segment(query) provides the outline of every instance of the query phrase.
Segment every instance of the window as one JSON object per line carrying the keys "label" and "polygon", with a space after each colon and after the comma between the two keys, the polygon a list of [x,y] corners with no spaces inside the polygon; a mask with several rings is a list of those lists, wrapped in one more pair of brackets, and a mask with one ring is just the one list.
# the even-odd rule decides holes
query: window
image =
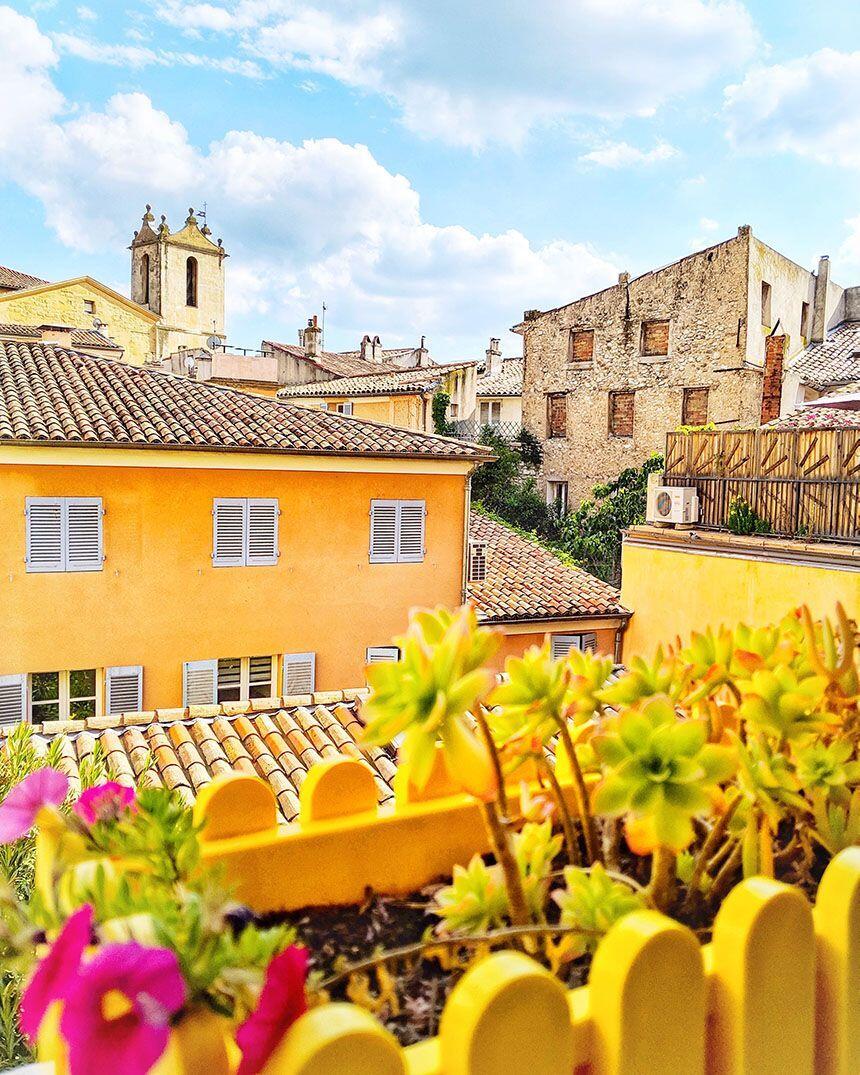
{"label": "window", "polygon": [[568,509],[568,482],[560,480],[547,480],[546,495],[547,504],[554,507],[559,514],[566,514]]}
{"label": "window", "polygon": [[569,362],[592,362],[594,353],[594,329],[575,329],[570,332]]}
{"label": "window", "polygon": [[469,582],[480,582],[486,580],[487,568],[487,546],[485,542],[469,542],[468,577]]}
{"label": "window", "polygon": [[315,652],[283,654],[283,696],[312,694],[315,689]]}
{"label": "window", "polygon": [[455,402],[451,402],[449,405],[449,418],[452,420],[456,420],[459,416],[459,404]]}
{"label": "window", "polygon": [[642,322],[641,344],[640,350],[643,356],[667,356],[669,352],[669,330],[670,324],[668,320],[654,320]]}
{"label": "window", "polygon": [[336,413],[347,415],[353,415],[353,405],[352,401],[345,401],[336,404],[335,409]]}
{"label": "window", "polygon": [[426,506],[424,500],[372,500],[371,505],[370,550],[370,563],[423,562],[425,555],[425,528]]}
{"label": "window", "polygon": [[27,677],[23,674],[0,676],[0,728],[13,726],[26,721]]}
{"label": "window", "polygon": [[808,340],[810,333],[809,317],[810,313],[810,304],[807,302],[802,302],[801,306],[800,333],[805,340]]}
{"label": "window", "polygon": [[26,571],[32,572],[94,571],[102,570],[104,560],[102,526],[103,507],[101,498],[27,497],[26,502]]}
{"label": "window", "polygon": [[183,685],[184,705],[206,705],[229,702],[245,701],[255,698],[269,698],[274,696],[274,658],[270,656],[235,657],[213,660],[186,662],[183,668]]}
{"label": "window", "polygon": [[366,663],[370,664],[384,662],[397,662],[400,658],[400,651],[398,647],[388,646],[380,646],[378,647],[368,647],[366,654]]}
{"label": "window", "polygon": [[224,498],[214,500],[213,517],[213,566],[219,567],[234,566],[271,566],[277,564],[279,554],[278,543],[278,533],[279,503],[277,499],[248,498]]}
{"label": "window", "polygon": [[771,318],[772,314],[771,307],[771,300],[772,290],[771,286],[768,282],[762,281],[761,288],[761,325],[769,328],[772,324]]}
{"label": "window", "polygon": [[498,426],[501,420],[501,401],[484,401],[480,403],[479,414],[479,418],[481,426],[491,425]]}
{"label": "window", "polygon": [[682,426],[704,426],[708,420],[708,408],[709,390],[706,386],[698,388],[685,388],[683,392],[682,413]]}
{"label": "window", "polygon": [[193,256],[187,258],[186,267],[186,305],[190,307],[197,307],[198,303],[198,266],[197,259]]}
{"label": "window", "polygon": [[92,300],[84,300],[83,303],[84,313],[91,316],[95,314],[96,310],[95,302]]}
{"label": "window", "polygon": [[141,666],[119,666],[106,668],[105,673],[105,689],[106,695],[105,712],[109,715],[134,712],[139,712],[142,708],[142,686],[143,670]]}
{"label": "window", "polygon": [[141,259],[141,282],[142,304],[148,306],[150,299],[150,258],[148,253],[144,253]]}
{"label": "window", "polygon": [[549,393],[547,397],[547,426],[549,438],[561,438],[566,437],[566,393]]}
{"label": "window", "polygon": [[609,392],[609,435],[620,437],[632,437],[634,429],[634,407],[635,393],[631,391]]}
{"label": "window", "polygon": [[35,672],[29,676],[30,718],[32,723],[41,723],[57,720],[81,720],[96,716],[96,669],[82,669],[57,672]]}
{"label": "window", "polygon": [[551,634],[551,655],[553,659],[565,658],[573,649],[588,652],[594,652],[596,648],[596,635],[592,633],[585,633],[581,634]]}

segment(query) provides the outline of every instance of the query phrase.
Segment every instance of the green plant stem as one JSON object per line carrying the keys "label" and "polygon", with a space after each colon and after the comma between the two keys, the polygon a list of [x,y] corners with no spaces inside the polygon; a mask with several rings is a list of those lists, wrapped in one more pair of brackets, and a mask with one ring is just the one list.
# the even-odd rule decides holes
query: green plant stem
{"label": "green plant stem", "polygon": [[566,720],[558,717],[557,722],[560,735],[569,759],[578,811],[583,828],[588,865],[592,865],[596,862],[602,862],[602,856],[598,844],[594,819],[591,812],[588,794],[580,764]]}
{"label": "green plant stem", "polygon": [[741,800],[741,795],[736,795],[716,822],[697,855],[689,885],[685,906],[689,906],[699,890],[701,880],[707,870],[708,863],[711,858],[724,838],[731,820]]}
{"label": "green plant stem", "polygon": [[651,876],[648,888],[648,894],[655,907],[664,913],[668,911],[674,901],[676,882],[676,857],[674,852],[664,846],[658,846],[653,850],[651,868]]}
{"label": "green plant stem", "polygon": [[500,817],[496,803],[481,803],[484,818],[495,857],[502,869],[508,896],[510,918],[513,925],[518,926],[528,925],[529,915],[522,884],[522,880],[518,866],[510,846],[507,830]]}
{"label": "green plant stem", "polygon": [[578,839],[563,791],[554,770],[546,757],[542,755],[541,762],[558,808],[559,815],[571,865],[581,866],[581,856]]}
{"label": "green plant stem", "polygon": [[509,815],[509,807],[505,779],[499,753],[486,717],[484,706],[478,705],[476,709],[476,721],[488,750],[491,758],[497,782],[497,799],[502,816],[507,819]]}
{"label": "green plant stem", "polygon": [[742,863],[743,851],[742,843],[738,840],[723,864],[713,883],[709,892],[709,898],[712,904],[718,903],[728,892],[732,885],[735,873]]}

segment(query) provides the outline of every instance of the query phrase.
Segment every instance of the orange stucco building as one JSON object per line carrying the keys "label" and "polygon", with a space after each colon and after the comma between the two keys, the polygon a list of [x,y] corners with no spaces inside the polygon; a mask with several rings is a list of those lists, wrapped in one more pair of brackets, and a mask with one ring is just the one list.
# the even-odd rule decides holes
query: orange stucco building
{"label": "orange stucco building", "polygon": [[409,608],[424,604],[457,605],[463,599],[469,474],[487,453],[459,442],[295,406],[45,345],[0,343],[0,721],[64,719],[130,710],[228,702],[361,685],[367,660],[390,658],[391,637],[404,629]]}

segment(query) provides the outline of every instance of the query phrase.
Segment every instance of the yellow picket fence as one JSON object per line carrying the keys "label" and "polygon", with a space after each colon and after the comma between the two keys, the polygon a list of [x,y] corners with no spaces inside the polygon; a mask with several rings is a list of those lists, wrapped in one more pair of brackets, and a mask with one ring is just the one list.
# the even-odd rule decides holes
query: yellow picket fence
{"label": "yellow picket fence", "polygon": [[762,877],[748,880],[733,889],[716,918],[712,944],[701,947],[692,931],[653,911],[636,912],[618,923],[598,947],[587,986],[568,992],[544,967],[517,951],[498,952],[472,967],[454,989],[442,1015],[438,1037],[403,1050],[368,1012],[349,1004],[329,1004],[307,1012],[288,1032],[266,1069],[266,1075],[766,1075],[856,1075],[860,1070],[860,847],[843,851],[826,870],[814,910],[800,890]]}

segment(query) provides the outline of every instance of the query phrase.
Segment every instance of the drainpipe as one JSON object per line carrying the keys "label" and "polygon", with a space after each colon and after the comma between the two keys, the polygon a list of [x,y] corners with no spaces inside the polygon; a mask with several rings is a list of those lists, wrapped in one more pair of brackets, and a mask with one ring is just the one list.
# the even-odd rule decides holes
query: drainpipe
{"label": "drainpipe", "polygon": [[462,556],[461,585],[461,604],[465,604],[467,599],[467,586],[469,530],[471,502],[471,479],[474,468],[469,473],[466,484],[464,500],[465,507],[464,516],[464,526]]}

